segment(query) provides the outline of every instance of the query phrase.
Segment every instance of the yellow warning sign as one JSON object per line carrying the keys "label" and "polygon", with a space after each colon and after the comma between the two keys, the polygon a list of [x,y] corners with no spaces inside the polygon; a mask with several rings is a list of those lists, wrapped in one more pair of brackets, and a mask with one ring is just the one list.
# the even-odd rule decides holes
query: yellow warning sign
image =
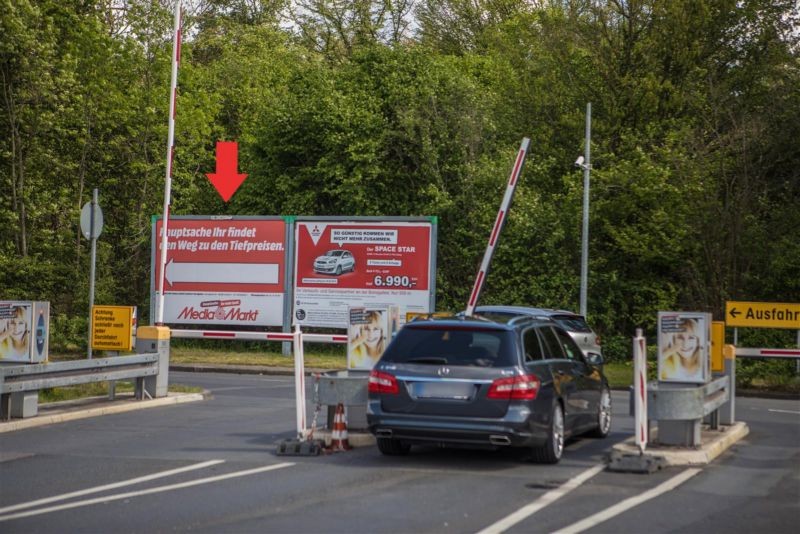
{"label": "yellow warning sign", "polygon": [[791,303],[750,302],[726,301],[725,323],[727,327],[781,328],[786,329],[800,329],[800,304]]}
{"label": "yellow warning sign", "polygon": [[115,351],[131,351],[133,346],[133,328],[135,320],[135,313],[136,307],[130,306],[97,306],[92,307],[92,330],[91,343],[92,349]]}

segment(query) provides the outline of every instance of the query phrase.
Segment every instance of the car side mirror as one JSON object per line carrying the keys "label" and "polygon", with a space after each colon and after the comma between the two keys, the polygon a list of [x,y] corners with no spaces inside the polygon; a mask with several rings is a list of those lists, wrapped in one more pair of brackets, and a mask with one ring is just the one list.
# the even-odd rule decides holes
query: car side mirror
{"label": "car side mirror", "polygon": [[592,352],[587,352],[587,361],[591,364],[597,366],[602,366],[604,363],[604,359],[602,355],[598,353]]}

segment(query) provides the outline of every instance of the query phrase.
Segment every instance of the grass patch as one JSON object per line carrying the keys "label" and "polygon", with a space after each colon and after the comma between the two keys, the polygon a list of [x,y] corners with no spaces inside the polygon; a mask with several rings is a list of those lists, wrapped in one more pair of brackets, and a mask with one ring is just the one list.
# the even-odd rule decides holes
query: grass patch
{"label": "grass patch", "polygon": [[[286,356],[279,352],[272,351],[252,352],[242,352],[183,347],[175,347],[171,349],[170,362],[174,364],[214,364],[237,365],[257,365],[279,367],[293,367],[294,360],[292,355]],[[304,352],[304,362],[306,367],[335,370],[346,368],[346,354],[342,345],[340,353],[334,353],[329,350],[322,352],[313,351],[313,345],[311,351],[307,347]]]}
{"label": "grass patch", "polygon": [[[95,383],[80,384],[72,386],[40,389],[38,399],[40,404],[63,401],[102,396],[108,396],[109,392],[109,382],[93,382]],[[170,393],[198,393],[204,391],[200,387],[177,384],[170,384],[168,390]],[[117,394],[122,393],[130,393],[134,391],[134,387],[132,383],[128,382],[117,382],[115,390]]]}

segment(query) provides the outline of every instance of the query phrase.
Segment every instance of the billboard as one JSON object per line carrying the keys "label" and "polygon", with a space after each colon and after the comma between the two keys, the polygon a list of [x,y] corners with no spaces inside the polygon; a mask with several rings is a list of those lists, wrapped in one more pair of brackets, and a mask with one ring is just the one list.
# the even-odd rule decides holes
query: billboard
{"label": "billboard", "polygon": [[293,323],[303,326],[326,327],[347,329],[350,325],[348,311],[350,307],[383,308],[397,307],[400,318],[404,318],[407,312],[429,313],[434,307],[435,244],[435,219],[411,220],[366,218],[361,220],[324,218],[303,218],[295,222],[294,293]]}
{"label": "billboard", "polygon": [[658,312],[658,378],[660,382],[706,383],[710,377],[709,358],[711,339],[711,315],[706,313],[672,312]]}
{"label": "billboard", "polygon": [[[287,285],[286,260],[288,248],[287,225],[282,217],[175,216],[168,219],[168,245],[164,289],[164,322],[171,324],[280,326],[284,324],[284,308]],[[161,218],[154,218],[152,242],[151,313],[152,318],[161,272],[160,257],[162,225]]]}
{"label": "billboard", "polygon": [[19,301],[0,301],[0,362],[14,362],[39,363],[47,360],[49,345],[49,302]]}

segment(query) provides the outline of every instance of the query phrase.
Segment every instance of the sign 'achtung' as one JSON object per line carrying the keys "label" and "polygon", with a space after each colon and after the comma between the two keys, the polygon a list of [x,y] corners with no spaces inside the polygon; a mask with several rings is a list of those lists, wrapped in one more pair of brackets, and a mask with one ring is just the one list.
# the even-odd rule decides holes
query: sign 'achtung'
{"label": "sign 'achtung'", "polygon": [[800,329],[800,304],[792,303],[753,302],[731,301],[726,301],[726,307],[725,318],[726,326],[733,327],[776,328],[791,329]]}

